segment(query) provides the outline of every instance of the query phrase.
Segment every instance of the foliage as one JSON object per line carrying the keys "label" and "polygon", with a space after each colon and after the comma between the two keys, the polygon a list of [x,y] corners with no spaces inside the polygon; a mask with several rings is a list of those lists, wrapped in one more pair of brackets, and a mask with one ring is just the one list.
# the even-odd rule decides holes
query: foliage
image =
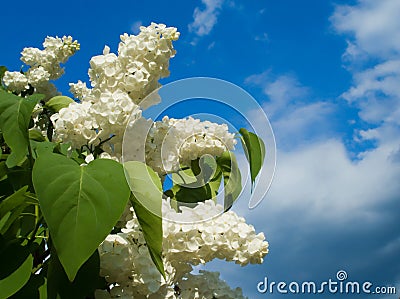
{"label": "foliage", "polygon": [[[145,239],[152,260],[161,274],[165,277],[163,261],[163,234],[161,214],[162,197],[169,196],[172,202],[179,203],[197,203],[216,198],[222,188],[224,193],[225,210],[229,209],[242,191],[240,170],[233,152],[227,151],[208,159],[198,158],[192,160],[180,169],[164,173],[157,172],[143,162],[132,161],[124,164],[106,158],[105,147],[113,135],[108,135],[96,144],[86,144],[76,148],[69,143],[55,139],[54,116],[77,103],[69,97],[42,93],[45,89],[29,75],[40,68],[31,64],[31,70],[22,75],[7,73],[5,66],[0,68],[0,78],[9,84],[1,84],[0,95],[0,292],[0,298],[93,298],[95,289],[105,289],[104,279],[99,275],[100,263],[97,249],[111,231],[119,231],[117,224],[127,205],[133,207]],[[250,165],[251,179],[253,184],[262,165],[265,151],[262,141],[254,134],[242,128],[240,132]],[[161,181],[173,174],[173,186],[168,190],[163,190]],[[74,48],[69,55],[80,47],[67,37],[62,42]],[[43,71],[58,71],[52,60]],[[57,62],[65,62],[67,56],[53,50],[61,57]],[[183,174],[190,180],[187,184],[179,180]],[[55,40],[47,40],[46,49],[50,49]],[[21,82],[13,84],[11,78],[20,78]],[[21,87],[27,77],[27,87]]]}

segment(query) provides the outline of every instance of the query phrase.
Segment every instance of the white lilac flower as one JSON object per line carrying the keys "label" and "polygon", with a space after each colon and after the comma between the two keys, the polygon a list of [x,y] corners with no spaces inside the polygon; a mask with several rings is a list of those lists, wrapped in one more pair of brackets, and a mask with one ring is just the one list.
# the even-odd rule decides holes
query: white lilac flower
{"label": "white lilac flower", "polygon": [[61,140],[66,143],[71,142],[72,148],[78,148],[93,141],[97,138],[98,133],[93,129],[97,127],[95,119],[88,117],[91,106],[91,104],[87,102],[80,104],[73,102],[67,108],[63,108],[57,113],[52,115],[51,119],[54,125],[55,133],[55,138]]}
{"label": "white lilac flower", "polygon": [[178,284],[182,298],[193,298],[208,299],[212,298],[225,299],[245,299],[240,288],[232,289],[224,281],[219,278],[219,272],[212,272],[200,270],[198,275],[188,273]]}
{"label": "white lilac flower", "polygon": [[[177,284],[182,293],[183,298],[195,298],[191,292],[196,292],[200,298],[212,298],[213,294],[218,298],[243,298],[240,290],[231,290],[225,283],[218,280],[218,274],[205,272],[198,276],[190,274],[194,266],[208,262],[216,258],[232,261],[241,265],[262,263],[264,257],[268,252],[268,245],[262,233],[256,234],[253,226],[246,224],[244,218],[231,211],[203,222],[199,222],[209,217],[210,213],[217,215],[224,208],[210,200],[191,208],[182,209],[182,213],[178,213],[170,207],[169,201],[163,201],[163,218],[174,219],[190,218],[197,223],[185,224],[163,220],[163,259],[166,276],[166,280],[158,272],[151,259],[138,221],[132,208],[129,213],[124,213],[124,219],[125,225],[117,235],[110,235],[99,248],[101,267],[101,273],[111,285],[118,285],[117,289],[110,293],[112,298],[124,293],[137,294],[146,298],[176,298],[171,295],[174,286]],[[105,294],[99,293],[99,298]]]}
{"label": "white lilac flower", "polygon": [[28,89],[29,87],[29,82],[27,77],[23,74],[19,72],[12,72],[6,71],[4,74],[3,81],[6,86],[11,90],[18,94]]}
{"label": "white lilac flower", "polygon": [[70,88],[70,92],[77,98],[82,101],[84,98],[90,95],[91,90],[87,88],[86,83],[83,82],[79,80],[77,83],[71,83],[69,84]]}
{"label": "white lilac flower", "polygon": [[[138,36],[123,34],[116,55],[106,46],[102,54],[91,58],[89,73],[91,88],[81,81],[71,85],[71,91],[81,102],[74,102],[51,117],[55,131],[55,139],[71,144],[71,149],[102,144],[104,152],[98,158],[121,160],[123,135],[126,127],[133,126],[135,134],[129,136],[130,159],[144,161],[161,175],[179,169],[180,165],[208,154],[217,157],[227,150],[233,150],[236,143],[234,135],[230,133],[227,126],[191,118],[183,119],[174,119],[166,117],[161,121],[153,122],[142,117],[142,111],[160,99],[156,95],[149,101],[142,101],[159,87],[159,79],[169,75],[169,61],[176,53],[171,43],[179,38],[176,28],[153,23],[147,27],[141,27]],[[224,208],[210,199],[192,208],[182,207],[179,213],[171,207],[169,200],[165,200],[162,207],[163,219],[163,261],[166,277],[162,277],[151,259],[146,242],[137,218],[132,208],[127,208],[116,226],[122,230],[118,233],[109,235],[98,248],[100,255],[100,273],[110,285],[109,291],[97,290],[95,294],[96,298],[162,298],[167,299],[190,298],[243,298],[241,289],[232,290],[225,282],[219,280],[219,273],[201,272],[197,275],[190,274],[194,266],[208,262],[216,258],[234,262],[241,265],[261,263],[268,252],[268,244],[263,233],[256,234],[254,227],[246,223],[244,218],[231,211],[222,214]],[[79,44],[68,35],[61,38],[48,36],[43,44],[44,49],[24,48],[21,60],[30,67],[26,73],[6,72],[3,81],[10,91],[20,93],[32,87],[38,92],[51,96],[57,94],[55,87],[50,81],[59,78],[63,72],[61,65],[79,49]],[[90,152],[84,162],[89,163],[95,158]]]}
{"label": "white lilac flower", "polygon": [[30,47],[28,48],[24,48],[21,54],[21,61],[25,63],[30,69],[24,74],[17,72],[5,72],[3,80],[8,89],[18,94],[27,90],[31,85],[37,93],[44,93],[48,99],[55,95],[54,86],[48,81],[58,79],[64,72],[63,68],[60,65],[60,63],[65,63],[80,47],[78,42],[74,40],[69,36],[64,36],[63,38],[53,37],[47,37],[43,43],[44,49],[42,50]]}
{"label": "white lilac flower", "polygon": [[190,117],[186,119],[176,119],[165,117],[161,122],[155,122],[151,131],[147,139],[146,148],[146,163],[158,173],[162,174],[179,170],[181,164],[189,165],[190,161],[201,157],[207,154],[216,157],[221,156],[222,153],[228,150],[233,150],[236,143],[234,134],[230,133],[226,124],[221,125],[207,121],[202,121]]}
{"label": "white lilac flower", "polygon": [[32,68],[27,71],[26,76],[29,82],[32,86],[38,86],[44,84],[49,81],[50,77],[50,73],[41,66],[37,68]]}
{"label": "white lilac flower", "polygon": [[[122,35],[118,50],[118,55],[110,52],[110,48],[106,46],[102,55],[94,56],[90,61],[89,75],[92,88],[87,88],[85,84],[80,81],[75,84],[70,84],[72,93],[81,101],[81,105],[88,105],[83,109],[85,116],[77,118],[70,118],[71,114],[75,115],[79,106],[71,105],[65,110],[71,109],[71,113],[64,111],[53,117],[56,135],[60,140],[65,142],[72,141],[75,149],[87,144],[97,145],[113,136],[110,140],[103,145],[103,149],[112,156],[120,159],[122,154],[122,140],[125,129],[129,121],[141,118],[141,108],[147,108],[150,102],[141,103],[144,98],[159,86],[158,80],[168,75],[169,60],[175,53],[171,43],[180,36],[176,29],[153,23],[148,27],[141,27],[140,35]],[[75,136],[85,124],[85,131],[84,138],[79,138]],[[49,40],[47,44],[57,44],[57,40]]]}

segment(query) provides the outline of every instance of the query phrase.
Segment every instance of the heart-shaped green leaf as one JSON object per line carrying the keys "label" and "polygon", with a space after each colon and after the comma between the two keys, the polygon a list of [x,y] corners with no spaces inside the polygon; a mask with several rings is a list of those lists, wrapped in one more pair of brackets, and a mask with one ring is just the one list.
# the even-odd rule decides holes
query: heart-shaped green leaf
{"label": "heart-shaped green leaf", "polygon": [[144,163],[137,161],[129,161],[124,164],[125,171],[133,196],[131,201],[137,217],[142,229],[149,251],[151,257],[159,272],[165,277],[164,268],[162,258],[162,242],[163,238],[162,225],[162,212],[161,208],[162,202],[162,188],[161,181],[157,174],[149,167]]}
{"label": "heart-shaped green leaf", "polygon": [[13,167],[23,160],[28,152],[29,138],[28,129],[32,111],[39,100],[43,98],[43,95],[33,95],[27,98],[23,98],[4,91],[0,89],[0,130],[2,131],[4,140],[11,149],[11,153],[8,157],[6,163],[9,168]]}
{"label": "heart-shaped green leaf", "polygon": [[75,101],[71,98],[66,96],[55,96],[48,101],[46,102],[45,107],[46,107],[55,112],[59,112],[62,108],[65,108],[69,106],[69,104],[74,102]]}
{"label": "heart-shaped green leaf", "polygon": [[80,267],[93,253],[109,233],[121,215],[131,194],[125,178],[122,165],[112,160],[106,159],[97,159],[85,166],[78,165],[75,161],[64,156],[52,153],[46,153],[38,156],[33,169],[33,182],[45,220],[49,228],[51,237],[61,263],[70,281],[72,281]]}
{"label": "heart-shaped green leaf", "polygon": [[259,138],[256,134],[252,133],[242,127],[239,132],[242,136],[241,140],[245,151],[246,157],[250,165],[250,171],[252,187],[258,174],[261,169],[265,156],[265,145],[261,138]]}

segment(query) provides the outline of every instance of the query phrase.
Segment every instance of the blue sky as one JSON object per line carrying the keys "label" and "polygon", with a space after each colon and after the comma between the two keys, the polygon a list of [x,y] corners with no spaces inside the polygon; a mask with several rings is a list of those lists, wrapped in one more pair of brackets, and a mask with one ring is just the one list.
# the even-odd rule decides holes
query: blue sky
{"label": "blue sky", "polygon": [[[276,137],[278,158],[275,178],[270,191],[260,206],[248,211],[246,202],[240,202],[234,207],[260,231],[264,231],[270,244],[270,251],[263,264],[243,268],[223,262],[212,263],[205,269],[218,270],[231,286],[241,286],[248,298],[309,298],[309,295],[258,294],[256,284],[266,276],[271,280],[282,281],[325,280],[335,277],[337,270],[345,269],[351,280],[370,281],[377,285],[397,286],[400,293],[400,138],[400,2],[396,0],[323,1],[319,0],[244,1],[214,0],[191,1],[72,1],[59,3],[47,1],[15,1],[2,4],[2,46],[0,50],[0,64],[15,70],[20,68],[19,54],[26,45],[39,47],[46,35],[71,35],[81,43],[81,50],[66,64],[66,74],[59,82],[59,89],[68,94],[68,82],[86,81],[90,57],[101,53],[105,43],[116,51],[120,33],[136,33],[138,24],[146,25],[153,21],[177,27],[182,36],[175,44],[178,53],[171,61],[171,76],[162,83],[195,76],[210,76],[233,82],[251,93],[263,107],[271,122]],[[361,295],[357,298],[398,298],[398,296]],[[322,294],[320,298],[346,298],[344,294]]]}

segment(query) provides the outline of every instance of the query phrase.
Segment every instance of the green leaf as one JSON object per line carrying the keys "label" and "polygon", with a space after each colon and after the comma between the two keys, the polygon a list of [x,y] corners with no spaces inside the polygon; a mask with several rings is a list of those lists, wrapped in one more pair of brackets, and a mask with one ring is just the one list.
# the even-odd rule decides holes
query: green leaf
{"label": "green leaf", "polygon": [[161,181],[157,174],[149,167],[145,164],[137,161],[130,161],[123,164],[128,179],[128,183],[133,193],[131,201],[144,235],[150,255],[155,265],[161,274],[165,277],[164,268],[162,258],[162,242],[163,238],[162,227],[162,213],[161,209],[162,201],[162,186]]}
{"label": "green leaf", "polygon": [[[1,233],[0,235],[0,280],[4,280],[5,278],[9,276],[17,270],[23,263],[29,255],[30,253],[29,247],[19,244],[23,241],[14,239],[8,242],[9,239],[3,238]],[[14,258],[9,258],[12,256]]]}
{"label": "green leaf", "polygon": [[27,191],[28,186],[25,186],[20,189],[5,199],[0,203],[0,217],[3,217],[7,212],[11,211],[18,206],[24,203],[26,197],[25,195]]}
{"label": "green leaf", "polygon": [[0,233],[0,298],[7,298],[22,288],[29,279],[31,272],[33,263],[33,259],[30,254],[30,250],[28,246],[22,246],[20,240],[14,240],[7,242]]}
{"label": "green leaf", "polygon": [[209,182],[208,185],[209,183],[212,193],[213,191],[214,197],[219,194],[218,193],[221,184],[222,178],[222,171],[220,167],[217,164],[216,171],[213,177]]}
{"label": "green leaf", "polygon": [[34,140],[32,140],[30,141],[31,145],[33,158],[36,159],[40,154],[44,154],[53,153],[56,145],[55,143],[48,141],[39,142]]}
{"label": "green leaf", "polygon": [[79,164],[85,163],[85,160],[79,156],[79,154],[77,150],[70,150],[71,145],[69,144],[71,143],[56,143],[48,141],[39,142],[32,140],[31,141],[32,154],[35,160],[38,156],[42,154],[55,153],[65,156],[74,160]]}
{"label": "green leaf", "polygon": [[47,290],[47,280],[45,277],[45,281],[43,285],[42,285],[38,288],[39,294],[39,299],[48,299]]}
{"label": "green leaf", "polygon": [[9,179],[8,179],[6,175],[1,181],[0,179],[0,196],[8,196],[14,193],[15,190],[14,189]]}
{"label": "green leaf", "polygon": [[242,189],[241,180],[241,174],[237,162],[235,155],[231,152],[228,151],[223,153],[220,157],[217,158],[217,163],[221,170],[224,180],[224,207],[225,211],[229,210],[239,195]]}
{"label": "green leaf", "polygon": [[29,255],[20,267],[10,275],[4,279],[0,280],[0,299],[6,299],[8,298],[22,288],[28,281],[30,277],[32,269],[33,263],[33,259],[32,255]]}
{"label": "green leaf", "polygon": [[7,169],[5,161],[1,161],[0,164],[0,181],[6,178],[7,174]]}
{"label": "green leaf", "polygon": [[2,83],[3,78],[5,73],[7,70],[8,69],[4,66],[0,66],[0,89],[5,89]]}
{"label": "green leaf", "polygon": [[32,192],[34,192],[32,182],[32,171],[29,167],[29,161],[25,160],[24,164],[20,165],[22,166],[17,166],[7,170],[7,176],[12,186],[14,191],[16,191],[25,186],[28,186],[28,190]]}
{"label": "green leaf", "polygon": [[184,203],[194,203],[203,202],[207,200],[215,198],[215,194],[212,190],[209,184],[205,184],[205,185],[198,187],[186,187],[178,185],[174,185],[172,189],[170,190],[173,192],[174,198],[176,201]]}
{"label": "green leaf", "polygon": [[69,106],[69,104],[74,102],[75,101],[71,98],[66,96],[56,96],[52,98],[47,102],[46,101],[45,107],[55,112],[59,112],[62,108],[65,108]]}
{"label": "green leaf", "polygon": [[[31,274],[29,281],[25,284],[23,288],[20,289],[17,293],[13,295],[10,299],[27,299],[25,298],[34,299],[41,299],[41,293],[43,293],[43,288],[45,292],[46,290],[46,280],[44,271],[43,270],[38,274]],[[47,299],[47,296],[43,298]]]}
{"label": "green leaf", "polygon": [[24,159],[28,151],[29,140],[28,135],[28,129],[32,111],[39,100],[44,97],[40,95],[34,95],[27,98],[22,98],[7,92],[0,90],[0,130],[2,131],[4,140],[11,149],[12,150],[10,155],[7,159],[6,165],[10,168],[16,166],[20,161]]}
{"label": "green leaf", "polygon": [[19,227],[20,225],[19,234],[22,236],[29,236],[30,234],[34,229],[36,225],[37,215],[36,217],[35,211],[36,213],[35,206],[31,204],[24,209],[24,210],[22,214],[19,218]]}
{"label": "green leaf", "polygon": [[[72,157],[71,152],[70,147],[71,149],[71,144],[69,143],[58,143],[55,145],[54,152],[57,153],[58,153],[68,157],[71,155],[71,159]],[[73,153],[76,153],[76,151],[73,151]],[[82,161],[81,165],[83,163]],[[84,162],[84,159],[83,160]]]}
{"label": "green leaf", "polygon": [[202,202],[209,199],[216,199],[220,185],[221,185],[222,175],[221,170],[213,157],[209,155],[205,155],[199,159],[191,161],[191,168],[179,171],[172,174],[172,178],[174,185],[170,190],[173,194],[174,199],[179,202],[192,203]]}
{"label": "green leaf", "polygon": [[86,298],[95,291],[95,289],[100,287],[101,283],[101,278],[99,277],[100,267],[100,258],[97,249],[86,262],[82,266],[79,270],[73,282],[70,282],[59,260],[55,251],[52,252],[49,263],[47,277],[48,278],[47,285],[47,293],[48,297],[45,299],[55,299],[58,295],[62,298],[72,298],[77,299],[82,298],[82,299]]}
{"label": "green leaf", "polygon": [[171,174],[173,183],[179,185],[185,185],[195,183],[197,182],[197,179],[191,168],[187,168],[189,169],[180,170]]}
{"label": "green leaf", "polygon": [[251,182],[253,187],[256,178],[258,174],[262,167],[265,156],[265,145],[261,138],[260,138],[255,134],[248,131],[244,128],[240,128],[239,132],[242,136],[241,140],[245,151],[246,157],[250,165]]}
{"label": "green leaf", "polygon": [[6,215],[0,216],[0,232],[1,232],[3,228],[6,224],[11,215],[11,212],[10,211],[5,214]]}
{"label": "green leaf", "polygon": [[14,237],[18,232],[20,228],[20,224],[18,220],[19,220],[26,207],[25,205],[21,205],[13,210],[10,216],[4,225],[0,232],[0,234],[12,236]]}
{"label": "green leaf", "polygon": [[180,185],[184,185],[195,184],[202,185],[206,182],[208,182],[213,175],[215,171],[217,166],[213,157],[209,155],[205,155],[200,158],[195,160],[192,160],[190,164],[190,169],[182,165],[183,169],[179,170],[176,172],[172,173],[172,180],[174,184]]}
{"label": "green leaf", "polygon": [[29,130],[29,139],[39,142],[42,142],[46,140],[42,133],[38,130],[33,128]]}
{"label": "green leaf", "polygon": [[57,153],[61,154],[70,158],[74,160],[78,163],[80,164],[85,163],[84,157],[81,157],[83,156],[79,154],[78,150],[71,150],[71,144],[69,143],[57,143],[54,149],[54,152]]}
{"label": "green leaf", "polygon": [[[3,200],[0,204],[0,218],[6,217],[7,213],[11,212],[10,216],[9,216],[0,229],[0,234],[5,234],[14,223],[14,222],[21,218],[33,218],[28,216],[24,217],[21,217],[21,215],[26,209],[30,203],[26,197],[27,186],[25,186]],[[20,222],[16,223],[19,224]]]}
{"label": "green leaf", "polygon": [[186,185],[186,186],[175,185],[169,190],[173,193],[167,193],[172,195],[176,201],[186,203],[194,203],[203,202],[207,200],[212,199],[216,200],[216,195],[217,195],[221,180],[221,176],[219,171],[219,175],[212,180],[208,183],[199,186],[197,183],[193,184]]}
{"label": "green leaf", "polygon": [[0,66],[0,80],[2,80],[5,72],[7,71],[7,67],[3,66]]}
{"label": "green leaf", "polygon": [[39,201],[41,209],[47,224],[57,253],[70,281],[72,281],[82,265],[93,253],[110,232],[124,210],[130,195],[130,191],[125,178],[122,165],[115,161],[107,159],[97,159],[85,166],[81,166],[71,159],[58,154],[46,153],[38,156],[33,169],[33,182]]}
{"label": "green leaf", "polygon": [[[48,258],[46,260],[40,271],[34,271],[37,273],[31,273],[29,280],[18,292],[13,295],[10,299],[27,299],[25,298],[34,299],[47,299],[47,286],[46,281],[48,265]],[[38,263],[42,262],[42,258],[46,256],[45,252],[48,242],[46,246],[43,239],[36,239],[32,245],[30,252],[36,259],[34,259],[34,268]],[[43,298],[42,294],[45,295]]]}

